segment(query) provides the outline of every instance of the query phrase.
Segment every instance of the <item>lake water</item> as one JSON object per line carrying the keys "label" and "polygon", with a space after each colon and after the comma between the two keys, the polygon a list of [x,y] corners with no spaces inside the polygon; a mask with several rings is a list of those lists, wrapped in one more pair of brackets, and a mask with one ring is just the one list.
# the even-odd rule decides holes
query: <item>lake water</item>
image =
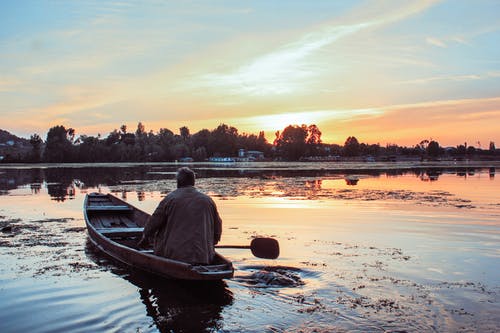
{"label": "lake water", "polygon": [[331,163],[304,163],[190,164],[197,174],[197,187],[214,198],[223,221],[222,244],[247,244],[256,235],[275,237],[280,243],[281,255],[276,261],[254,258],[248,250],[219,250],[235,265],[235,278],[214,284],[204,284],[162,280],[130,269],[110,260],[95,250],[88,240],[82,210],[85,194],[92,192],[110,192],[151,213],[164,195],[175,188],[175,171],[181,164],[67,165],[63,167],[51,165],[16,165],[0,167],[0,332],[193,332],[204,331],[227,332],[284,332],[407,331],[494,332],[500,330],[500,188],[500,162],[484,162],[479,164]]}

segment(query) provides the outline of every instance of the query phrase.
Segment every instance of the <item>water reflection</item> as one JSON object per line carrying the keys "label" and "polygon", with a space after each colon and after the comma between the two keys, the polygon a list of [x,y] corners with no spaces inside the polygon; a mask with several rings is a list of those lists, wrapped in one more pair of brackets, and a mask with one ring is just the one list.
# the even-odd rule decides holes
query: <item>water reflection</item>
{"label": "water reflection", "polygon": [[[46,188],[51,198],[57,201],[63,201],[74,198],[75,192],[79,189],[84,190],[90,188],[115,187],[122,198],[127,199],[128,188],[136,188],[138,201],[145,201],[147,192],[151,189],[146,185],[173,180],[178,166],[173,164],[164,166],[152,165],[129,166],[117,165],[91,167],[87,166],[77,167],[50,167],[0,168],[0,195],[24,186],[28,186],[33,194],[39,194],[42,189]],[[454,175],[465,178],[474,176],[478,173],[488,173],[490,179],[494,179],[496,170],[491,165],[480,168],[450,167],[435,167],[387,168],[364,169],[366,165],[360,164],[349,169],[337,168],[335,163],[318,165],[314,164],[303,164],[296,168],[286,163],[276,163],[272,164],[255,164],[251,166],[246,165],[221,168],[213,165],[200,164],[193,166],[199,180],[219,178],[227,179],[234,178],[234,185],[244,183],[242,180],[254,180],[267,183],[278,182],[284,179],[296,179],[303,178],[302,185],[309,193],[315,194],[322,190],[322,180],[344,178],[346,185],[352,186],[359,185],[360,179],[379,177],[399,177],[412,174],[424,182],[437,182],[443,174]],[[240,195],[239,188],[235,189],[228,188],[225,184],[214,184],[226,190],[217,194],[224,197]],[[168,193],[171,189],[164,186],[161,190],[163,194]]]}
{"label": "water reflection", "polygon": [[127,267],[109,258],[94,248],[91,242],[87,240],[85,251],[88,258],[108,271],[126,280],[139,288],[139,298],[145,306],[147,315],[151,318],[160,332],[190,332],[215,331],[222,329],[223,321],[221,314],[222,310],[233,303],[233,295],[224,281],[183,281],[163,279],[150,274]]}
{"label": "water reflection", "polygon": [[46,185],[48,193],[50,196],[52,200],[59,201],[63,201],[67,199],[73,199],[75,196],[75,187],[72,181],[70,184],[64,183],[47,183]]}
{"label": "water reflection", "polygon": [[42,186],[41,183],[32,183],[31,185],[30,183],[30,188],[32,192],[32,194],[39,194],[41,190]]}
{"label": "water reflection", "polygon": [[310,189],[311,190],[321,190],[322,179],[317,179],[315,180],[307,180],[305,183],[306,188]]}
{"label": "water reflection", "polygon": [[[264,170],[198,170],[200,188],[220,195],[234,196],[230,200],[217,202],[225,222],[224,243],[237,244],[255,234],[273,235],[280,240],[284,255],[275,262],[264,264],[279,269],[287,266],[301,269],[262,273],[263,263],[238,250],[227,252],[239,270],[234,280],[226,283],[203,285],[161,280],[129,270],[84,248],[87,240],[81,208],[84,193],[98,190],[111,191],[135,204],[141,198],[146,201],[141,207],[152,212],[160,193],[174,187],[173,174],[150,174],[150,167],[75,168],[71,170],[54,170],[48,182],[45,169],[0,169],[0,185],[10,195],[1,196],[0,228],[4,228],[1,251],[3,263],[0,267],[3,281],[12,280],[1,291],[0,299],[4,300],[0,327],[16,327],[6,331],[92,331],[202,331],[322,331],[493,331],[499,324],[498,287],[498,220],[499,213],[498,178],[494,179],[496,170],[487,165],[476,169],[472,178],[468,168],[428,168],[381,171],[314,169],[281,170],[268,167]],[[47,184],[66,188],[57,195],[64,203],[47,200]],[[346,175],[357,175],[360,179],[356,186],[346,185]],[[42,294],[34,288],[40,281],[48,283]],[[30,283],[22,285],[11,283],[21,278]],[[154,169],[169,172],[169,167],[158,167]],[[75,192],[76,200],[66,200]],[[23,313],[41,315],[24,317]]]}
{"label": "water reflection", "polygon": [[431,170],[426,170],[421,172],[419,176],[420,180],[425,181],[431,181],[429,182],[437,181],[442,173],[442,171],[441,170],[429,169]]}
{"label": "water reflection", "polygon": [[350,175],[352,176],[347,176],[345,179],[346,185],[352,186],[357,185],[359,181],[359,177]]}

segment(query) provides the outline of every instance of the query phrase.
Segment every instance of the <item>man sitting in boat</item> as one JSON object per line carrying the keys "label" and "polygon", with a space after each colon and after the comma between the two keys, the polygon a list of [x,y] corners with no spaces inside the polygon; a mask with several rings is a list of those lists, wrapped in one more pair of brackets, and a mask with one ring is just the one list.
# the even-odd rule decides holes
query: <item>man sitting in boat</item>
{"label": "man sitting in boat", "polygon": [[143,245],[150,240],[154,240],[154,253],[168,258],[194,264],[211,264],[215,254],[214,245],[219,242],[222,230],[222,222],[214,202],[209,196],[200,192],[194,187],[195,181],[195,173],[187,167],[181,167],[177,173],[177,189],[170,193],[162,200],[145,226],[139,246]]}

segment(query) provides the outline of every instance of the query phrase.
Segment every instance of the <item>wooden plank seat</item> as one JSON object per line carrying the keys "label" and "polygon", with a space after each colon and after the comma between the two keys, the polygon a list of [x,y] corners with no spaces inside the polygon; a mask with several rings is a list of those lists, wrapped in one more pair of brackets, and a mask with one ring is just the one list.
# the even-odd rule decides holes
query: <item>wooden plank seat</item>
{"label": "wooden plank seat", "polygon": [[98,193],[94,193],[96,192],[88,194],[89,199],[96,198],[109,198],[108,194]]}
{"label": "wooden plank seat", "polygon": [[97,229],[98,232],[107,237],[138,237],[142,235],[143,230],[142,226],[137,228],[105,228]]}
{"label": "wooden plank seat", "polygon": [[91,212],[110,211],[124,211],[128,212],[133,210],[130,206],[122,205],[90,205],[92,206],[87,206],[87,211]]}

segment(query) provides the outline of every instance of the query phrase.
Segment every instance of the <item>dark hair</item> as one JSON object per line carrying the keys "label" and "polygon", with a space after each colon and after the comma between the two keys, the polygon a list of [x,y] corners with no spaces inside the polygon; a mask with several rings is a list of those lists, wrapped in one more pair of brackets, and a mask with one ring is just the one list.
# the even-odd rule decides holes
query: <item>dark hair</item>
{"label": "dark hair", "polygon": [[176,177],[177,179],[177,187],[179,188],[189,186],[194,186],[195,182],[195,175],[194,171],[187,167],[183,167],[178,169]]}

